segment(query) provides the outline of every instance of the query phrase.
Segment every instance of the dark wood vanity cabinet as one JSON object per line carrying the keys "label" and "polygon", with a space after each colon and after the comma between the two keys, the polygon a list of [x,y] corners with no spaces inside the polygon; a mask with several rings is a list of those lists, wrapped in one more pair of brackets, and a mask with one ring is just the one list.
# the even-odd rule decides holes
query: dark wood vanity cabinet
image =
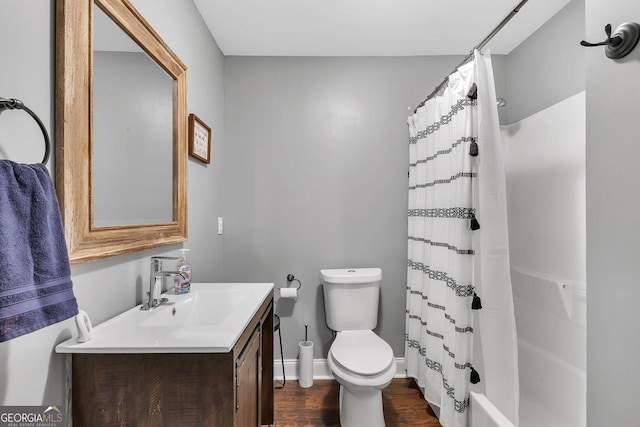
{"label": "dark wood vanity cabinet", "polygon": [[[236,403],[235,410],[234,426],[273,425],[274,412],[273,401],[273,302],[269,309],[263,312],[259,322],[259,327],[255,328],[253,332],[243,347],[238,345],[234,348],[243,348],[235,360]],[[246,333],[251,329],[247,328]]]}
{"label": "dark wood vanity cabinet", "polygon": [[226,353],[200,353],[178,354],[152,353],[128,354],[93,354],[75,353],[72,357],[72,403],[73,425],[77,427],[120,426],[233,427],[251,427],[274,424],[273,417],[273,296],[272,292],[251,320],[231,351]]}
{"label": "dark wood vanity cabinet", "polygon": [[240,356],[235,363],[235,372],[236,392],[235,421],[234,425],[243,426],[253,426],[260,425],[258,421],[260,410],[260,400],[259,391],[261,387],[260,375],[261,365],[260,342],[261,334],[256,330]]}

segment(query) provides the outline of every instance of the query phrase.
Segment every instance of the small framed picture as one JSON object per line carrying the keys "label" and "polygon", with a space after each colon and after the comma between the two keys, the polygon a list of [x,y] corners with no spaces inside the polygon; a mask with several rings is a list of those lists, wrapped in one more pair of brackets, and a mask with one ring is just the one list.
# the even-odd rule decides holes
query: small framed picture
{"label": "small framed picture", "polygon": [[189,114],[188,123],[188,128],[189,136],[188,140],[189,148],[189,155],[198,159],[207,164],[211,163],[211,128],[207,125],[199,118],[194,114]]}

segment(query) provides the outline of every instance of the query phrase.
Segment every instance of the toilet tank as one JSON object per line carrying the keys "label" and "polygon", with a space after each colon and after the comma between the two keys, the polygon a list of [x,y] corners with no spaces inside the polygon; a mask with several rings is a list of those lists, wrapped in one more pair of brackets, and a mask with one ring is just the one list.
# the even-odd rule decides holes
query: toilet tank
{"label": "toilet tank", "polygon": [[377,326],[378,306],[382,273],[381,268],[353,268],[351,269],[322,269],[320,273],[323,284],[325,314],[327,326],[334,331],[355,330],[372,330]]}

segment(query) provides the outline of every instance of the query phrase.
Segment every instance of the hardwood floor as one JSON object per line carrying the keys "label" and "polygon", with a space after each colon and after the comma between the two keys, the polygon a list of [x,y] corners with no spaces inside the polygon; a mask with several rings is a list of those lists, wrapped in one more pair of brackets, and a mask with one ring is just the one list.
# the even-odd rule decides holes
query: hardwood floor
{"label": "hardwood floor", "polygon": [[[297,381],[287,381],[286,386],[281,389],[281,382],[275,381],[276,388],[274,392],[275,419],[275,427],[332,426],[339,426],[339,414],[338,401],[339,387],[338,383],[332,380],[315,380],[313,386],[306,389],[299,387]],[[386,427],[417,426],[441,427],[441,425],[427,404],[413,380],[409,379],[395,378],[388,387],[383,390],[383,402]]]}

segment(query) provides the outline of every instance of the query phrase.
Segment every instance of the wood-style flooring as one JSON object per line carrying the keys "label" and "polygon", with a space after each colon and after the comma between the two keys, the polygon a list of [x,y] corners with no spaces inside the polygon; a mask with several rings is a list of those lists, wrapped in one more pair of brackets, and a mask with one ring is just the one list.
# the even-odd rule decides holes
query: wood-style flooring
{"label": "wood-style flooring", "polygon": [[[281,382],[276,381],[274,394],[275,418],[275,427],[332,426],[339,426],[339,410],[338,403],[339,387],[338,383],[332,380],[315,380],[313,386],[309,388],[301,388],[296,381],[287,381],[284,389]],[[417,426],[442,427],[438,421],[412,379],[395,378],[388,387],[383,390],[383,402],[386,427]]]}

